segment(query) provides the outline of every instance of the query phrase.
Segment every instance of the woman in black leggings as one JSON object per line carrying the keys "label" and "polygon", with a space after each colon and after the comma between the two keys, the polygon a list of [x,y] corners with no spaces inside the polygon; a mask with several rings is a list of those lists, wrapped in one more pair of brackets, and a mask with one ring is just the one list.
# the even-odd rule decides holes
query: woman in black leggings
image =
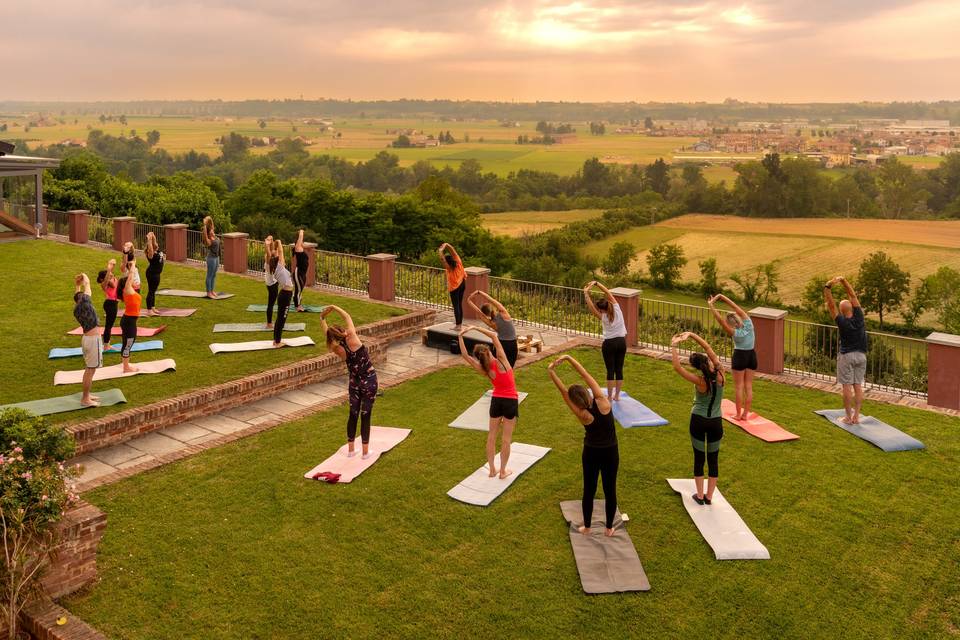
{"label": "woman in black leggings", "polygon": [[111,343],[112,330],[118,314],[118,297],[124,295],[119,287],[119,282],[114,272],[116,260],[110,259],[105,270],[101,270],[98,275],[97,280],[105,294],[103,305],[105,320],[103,334],[104,351],[118,351],[114,349]]}
{"label": "woman in black leggings", "polygon": [[[725,380],[720,359],[708,343],[695,333],[686,332],[674,336],[671,342],[672,362],[675,370],[682,378],[695,385],[695,396],[691,414],[689,431],[694,453],[694,476],[697,492],[691,497],[700,505],[710,505],[717,485],[719,469],[718,458],[723,431],[721,405]],[[696,373],[684,368],[680,362],[678,346],[688,339],[692,339],[704,349],[705,353],[692,353],[689,358],[689,363]],[[705,494],[703,473],[705,462],[709,468],[708,488]]]}
{"label": "woman in black leggings", "polygon": [[152,317],[160,314],[155,308],[155,299],[156,293],[159,288],[161,275],[165,259],[164,253],[160,249],[155,235],[152,231],[147,233],[144,251],[148,264],[145,274],[147,282],[148,291],[146,301],[147,312]]}
{"label": "woman in black leggings", "polygon": [[[619,401],[624,378],[623,371],[627,347],[626,340],[627,333],[623,314],[620,307],[612,293],[603,285],[596,281],[592,281],[584,287],[585,300],[592,313],[601,321],[603,339],[602,348],[602,353],[606,369],[606,376],[607,394],[614,402]],[[590,292],[593,287],[597,287],[603,292],[604,296],[601,300],[594,302]]]}
{"label": "woman in black leggings", "polygon": [[[579,362],[569,355],[562,355],[549,365],[549,375],[571,411],[584,426],[585,432],[582,455],[583,477],[583,493],[582,500],[583,524],[578,528],[581,533],[589,535],[592,522],[593,506],[599,477],[601,478],[605,500],[605,536],[614,536],[614,519],[617,509],[616,482],[619,463],[619,451],[611,405],[598,384]],[[556,366],[567,360],[590,388],[577,384],[566,386],[555,371]]]}
{"label": "woman in black leggings", "polygon": [[305,309],[302,303],[302,297],[303,291],[306,285],[309,263],[309,259],[303,244],[304,230],[300,229],[296,242],[293,249],[294,288],[293,302],[298,312],[303,312]]}
{"label": "woman in black leggings", "polygon": [[292,274],[285,268],[282,241],[278,239],[274,243],[274,250],[268,264],[270,272],[276,280],[279,288],[277,300],[277,319],[273,329],[273,347],[283,347],[282,335],[294,289]]}
{"label": "woman in black leggings", "polygon": [[264,281],[268,296],[266,308],[266,327],[273,329],[273,319],[274,309],[278,296],[279,286],[273,273],[270,263],[273,252],[274,241],[272,235],[268,235],[264,241]]}
{"label": "woman in black leggings", "polygon": [[455,318],[455,329],[459,331],[463,321],[463,303],[466,286],[466,276],[462,261],[454,248],[449,243],[444,243],[437,249],[445,271],[448,291],[450,296]]}

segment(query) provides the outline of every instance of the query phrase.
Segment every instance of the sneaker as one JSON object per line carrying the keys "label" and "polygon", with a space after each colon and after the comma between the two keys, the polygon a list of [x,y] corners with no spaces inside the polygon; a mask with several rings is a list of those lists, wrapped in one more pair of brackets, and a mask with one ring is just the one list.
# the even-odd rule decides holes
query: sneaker
{"label": "sneaker", "polygon": [[697,494],[692,494],[692,499],[699,505],[704,505],[704,499],[698,497]]}

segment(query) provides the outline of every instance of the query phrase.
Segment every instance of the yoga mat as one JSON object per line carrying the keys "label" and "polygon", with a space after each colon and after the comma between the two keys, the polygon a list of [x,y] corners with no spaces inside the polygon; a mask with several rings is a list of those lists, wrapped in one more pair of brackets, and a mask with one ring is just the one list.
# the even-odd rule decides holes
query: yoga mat
{"label": "yoga mat", "polygon": [[[750,530],[734,509],[724,498],[719,489],[715,491],[711,506],[699,505],[691,498],[696,492],[695,480],[691,479],[667,479],[668,484],[681,495],[683,505],[706,541],[714,551],[717,560],[770,559],[769,552]],[[708,479],[704,479],[704,488]]]}
{"label": "yoga mat", "polygon": [[[48,359],[53,359],[69,357],[82,356],[82,347],[75,347],[73,348],[54,348],[49,351]],[[162,340],[152,340],[150,341],[136,342],[131,349],[132,352],[136,352],[154,350],[162,350],[164,345]],[[104,350],[104,354],[114,353],[119,355],[121,347],[120,343],[112,346],[116,347],[116,351],[110,351]]]}
{"label": "yoga mat", "polygon": [[612,537],[605,536],[605,500],[595,500],[590,535],[584,535],[577,530],[583,521],[582,506],[580,499],[560,502],[562,513],[569,526],[569,536],[584,593],[593,594],[638,591],[650,591],[650,585],[636,550],[622,521],[619,510],[617,511],[613,522],[615,533]]}
{"label": "yoga mat", "polygon": [[[265,323],[223,323],[214,325],[213,332],[272,332],[273,328],[266,327]],[[304,331],[306,327],[306,323],[287,323],[284,327],[284,331]]]}
{"label": "yoga mat", "polygon": [[[172,359],[161,359],[161,360],[137,362],[130,363],[139,371],[131,373],[123,373],[122,364],[113,365],[96,369],[93,380],[96,381],[117,378],[124,378],[142,374],[154,374],[176,369],[176,362]],[[54,385],[69,384],[81,384],[84,370],[75,370],[73,371],[56,371],[54,379]]]}
{"label": "yoga mat", "polygon": [[[232,352],[240,352],[262,350],[274,349],[273,340],[262,340],[258,341],[254,341],[231,343],[215,343],[209,345],[211,350],[214,354]],[[281,340],[282,344],[286,347],[295,347],[310,346],[315,344],[313,340],[307,336],[301,336],[294,338],[285,338]]]}
{"label": "yoga mat", "polygon": [[206,292],[198,291],[193,291],[173,289],[161,289],[156,292],[157,295],[182,297],[197,298],[203,298],[217,300],[229,298],[233,297],[235,294],[216,292],[216,298],[208,298]]}
{"label": "yoga mat", "polygon": [[[473,430],[485,431],[489,431],[489,412],[492,395],[492,390],[487,390],[475,403],[457,417],[453,422],[449,423],[450,427]],[[528,394],[525,392],[518,392],[518,400],[521,404]]]}
{"label": "yoga mat", "polygon": [[[490,478],[487,464],[483,465],[473,473],[447,492],[448,496],[465,503],[480,506],[487,506],[505,491],[517,478],[549,452],[550,448],[520,443],[513,443],[507,467],[514,472],[502,481],[498,476]],[[498,453],[495,460],[498,471],[500,466],[500,454]]]}
{"label": "yoga mat", "polygon": [[840,419],[845,417],[845,410],[819,410],[814,412],[822,416],[838,427],[876,446],[886,452],[924,449],[925,445],[920,441],[881,421],[871,416],[861,416],[859,425],[850,425],[843,423]]}
{"label": "yoga mat", "polygon": [[382,454],[392,449],[406,438],[410,433],[411,429],[372,426],[369,447],[369,456],[366,460],[362,459],[361,452],[362,448],[359,438],[355,441],[356,455],[352,457],[347,457],[348,445],[344,444],[337,452],[309,471],[303,476],[308,479],[312,479],[315,474],[325,472],[340,474],[339,483],[349,483],[374,464]]}
{"label": "yoga mat", "polygon": [[[162,325],[158,327],[137,327],[137,337],[152,337],[162,332],[166,329],[166,325]],[[122,336],[122,330],[119,324],[119,318],[118,316],[117,325],[112,328],[111,336]],[[69,335],[76,336],[82,336],[84,332],[80,326],[66,333]],[[101,335],[103,330],[101,326]]]}
{"label": "yoga mat", "polygon": [[[305,312],[318,313],[322,312],[326,307],[326,305],[304,305]],[[267,305],[259,304],[250,304],[246,309],[247,311],[254,312],[266,312]],[[296,307],[291,304],[287,313],[297,313]]]}
{"label": "yoga mat", "polygon": [[[647,426],[660,426],[670,424],[667,420],[663,418],[622,390],[619,401],[611,402],[613,415],[617,422],[624,428]],[[606,389],[603,394],[606,395]]]}
{"label": "yoga mat", "polygon": [[[40,400],[30,401],[0,406],[0,412],[7,409],[18,408],[23,409],[37,416],[41,416],[83,409],[92,408],[81,405],[82,392],[65,396],[49,398]],[[100,406],[110,406],[127,402],[121,390],[115,388],[102,391],[96,391],[92,394],[99,397]]]}
{"label": "yoga mat", "polygon": [[779,442],[799,439],[799,436],[784,429],[775,423],[755,413],[750,413],[747,421],[739,420],[734,417],[737,413],[736,404],[732,401],[724,399],[721,406],[723,418],[729,422],[739,427],[751,435],[767,442]]}
{"label": "yoga mat", "polygon": [[158,312],[155,316],[151,316],[145,308],[141,308],[140,317],[189,317],[195,313],[198,309],[182,308],[155,308],[154,310]]}

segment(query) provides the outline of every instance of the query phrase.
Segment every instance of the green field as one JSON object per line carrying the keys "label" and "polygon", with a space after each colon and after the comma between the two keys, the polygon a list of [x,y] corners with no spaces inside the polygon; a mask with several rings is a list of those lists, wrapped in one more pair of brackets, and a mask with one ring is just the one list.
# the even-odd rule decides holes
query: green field
{"label": "green field", "polygon": [[[59,370],[83,369],[82,357],[48,360],[51,347],[80,347],[80,338],[65,333],[78,325],[73,316],[73,275],[83,270],[94,280],[93,300],[102,324],[103,293],[95,281],[97,272],[117,253],[47,241],[19,241],[0,244],[0,271],[7,275],[0,282],[0,300],[4,300],[5,311],[0,317],[0,334],[4,337],[0,353],[0,405],[72,394],[80,391],[80,385],[53,386],[54,373]],[[155,337],[138,340],[164,340],[164,350],[133,353],[131,360],[135,366],[137,361],[174,358],[178,366],[175,372],[94,382],[94,392],[116,387],[123,391],[128,404],[52,415],[54,421],[86,420],[163,399],[195,388],[209,386],[321,353],[321,346],[212,355],[209,343],[270,339],[271,333],[211,333],[215,323],[264,322],[264,315],[244,311],[248,303],[266,303],[264,283],[248,278],[220,273],[217,279],[218,290],[235,294],[234,298],[218,301],[191,298],[157,297],[158,306],[198,308],[197,312],[188,318],[141,318],[137,325],[147,327],[167,325],[167,329]],[[335,302],[353,314],[357,325],[404,313],[398,308],[306,291],[304,300],[311,305]],[[203,290],[205,271],[169,263],[164,268],[160,287]],[[307,335],[321,343],[318,314],[291,313],[287,322],[305,322],[308,330],[291,335]],[[120,355],[104,354],[104,365],[120,363]],[[24,296],[26,290],[35,295]],[[142,293],[146,294],[145,278]]]}
{"label": "green field", "polygon": [[[720,489],[771,553],[770,561],[717,561],[665,479],[689,475],[692,455],[687,430],[691,391],[665,363],[632,356],[626,364],[626,388],[672,422],[664,428],[617,430],[620,442],[619,505],[630,517],[628,531],[652,584],[651,592],[588,597],[583,595],[558,502],[580,497],[582,428],[566,409],[546,375],[544,362],[518,371],[518,386],[531,394],[523,404],[515,440],[554,449],[487,509],[450,500],[444,493],[481,464],[485,434],[451,429],[445,425],[489,385],[462,366],[387,390],[374,409],[374,424],[413,427],[412,435],[351,485],[332,486],[303,479],[302,474],[342,444],[346,407],[337,408],[84,494],[107,513],[108,524],[98,558],[99,582],[65,601],[66,607],[113,638],[428,638],[477,637],[555,638],[571,636],[685,638],[952,638],[960,624],[960,584],[954,571],[960,561],[960,512],[948,493],[960,458],[954,417],[867,402],[867,411],[924,441],[928,450],[887,454],[827,423],[811,410],[839,405],[835,395],[758,382],[755,408],[802,437],[797,443],[767,444],[728,426],[720,454]],[[603,370],[599,352],[585,349],[576,354],[592,372]]]}

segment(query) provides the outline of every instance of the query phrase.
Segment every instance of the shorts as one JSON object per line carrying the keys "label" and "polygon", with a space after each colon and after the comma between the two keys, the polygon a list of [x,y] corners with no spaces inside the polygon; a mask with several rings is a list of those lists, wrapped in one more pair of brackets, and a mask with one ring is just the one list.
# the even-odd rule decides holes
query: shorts
{"label": "shorts", "polygon": [[757,356],[755,349],[745,350],[735,349],[732,356],[731,367],[733,371],[752,370],[757,370],[758,366]]}
{"label": "shorts", "polygon": [[489,415],[490,418],[501,418],[511,420],[518,417],[518,408],[519,402],[517,398],[512,398],[492,397],[490,406]]}
{"label": "shorts", "polygon": [[837,358],[837,380],[839,384],[858,384],[862,385],[864,383],[866,368],[866,354],[859,351],[844,353],[840,353]]}
{"label": "shorts", "polygon": [[82,352],[86,368],[100,368],[102,364],[103,341],[101,335],[90,336],[84,335],[81,340],[81,344]]}

